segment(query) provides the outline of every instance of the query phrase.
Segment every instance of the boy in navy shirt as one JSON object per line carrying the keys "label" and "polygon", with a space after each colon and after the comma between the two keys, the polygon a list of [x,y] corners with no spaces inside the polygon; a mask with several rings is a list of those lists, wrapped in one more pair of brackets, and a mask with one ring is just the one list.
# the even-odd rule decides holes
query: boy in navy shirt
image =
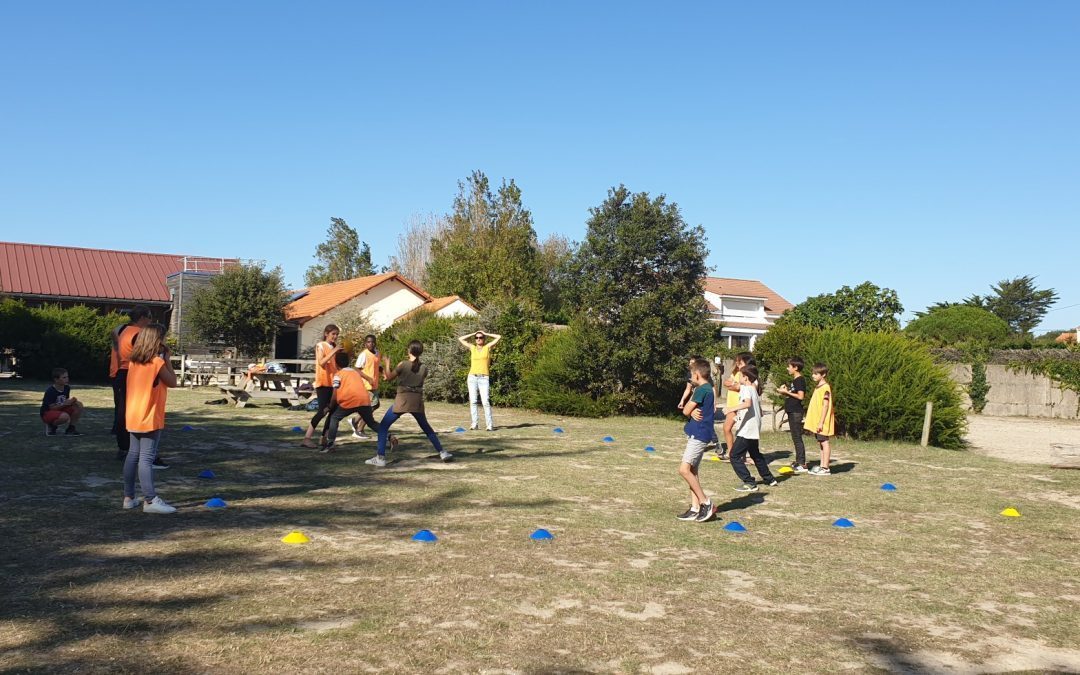
{"label": "boy in navy shirt", "polygon": [[[687,443],[679,469],[680,476],[686,481],[691,493],[691,506],[687,511],[677,516],[679,520],[705,522],[715,518],[716,508],[703,492],[698,477],[700,462],[714,433],[714,394],[711,382],[711,364],[706,359],[696,359],[690,364],[691,381],[694,386],[692,395],[682,408],[683,415],[688,418],[683,430],[687,435]],[[699,411],[700,420],[693,415],[695,411]]]}
{"label": "boy in navy shirt", "polygon": [[39,416],[47,426],[46,431],[47,436],[57,436],[57,425],[67,423],[66,435],[78,436],[82,434],[76,429],[76,423],[83,413],[83,404],[72,396],[69,384],[69,375],[65,368],[55,368],[52,373],[53,383],[44,394]]}

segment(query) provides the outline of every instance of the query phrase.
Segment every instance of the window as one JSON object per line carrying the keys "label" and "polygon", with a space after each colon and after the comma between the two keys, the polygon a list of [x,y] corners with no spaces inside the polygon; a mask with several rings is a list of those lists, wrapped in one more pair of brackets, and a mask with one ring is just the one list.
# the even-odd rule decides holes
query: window
{"label": "window", "polygon": [[732,336],[731,347],[734,349],[748,350],[750,346],[750,337],[743,335]]}

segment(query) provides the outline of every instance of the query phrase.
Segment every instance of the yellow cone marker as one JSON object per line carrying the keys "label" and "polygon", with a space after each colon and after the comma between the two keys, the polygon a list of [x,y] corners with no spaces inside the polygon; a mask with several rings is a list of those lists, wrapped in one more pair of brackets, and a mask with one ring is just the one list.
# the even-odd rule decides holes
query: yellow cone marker
{"label": "yellow cone marker", "polygon": [[301,532],[297,531],[294,531],[282,538],[281,541],[287,544],[304,544],[310,542],[309,538]]}
{"label": "yellow cone marker", "polygon": [[715,455],[712,455],[709,459],[709,461],[718,462],[722,460],[717,456]]}
{"label": "yellow cone marker", "polygon": [[1012,507],[1008,507],[1001,512],[1000,515],[1008,517],[1020,517],[1021,515],[1019,511]]}
{"label": "yellow cone marker", "polygon": [[778,473],[784,475],[793,473],[793,469],[789,466],[783,466],[778,469]]}

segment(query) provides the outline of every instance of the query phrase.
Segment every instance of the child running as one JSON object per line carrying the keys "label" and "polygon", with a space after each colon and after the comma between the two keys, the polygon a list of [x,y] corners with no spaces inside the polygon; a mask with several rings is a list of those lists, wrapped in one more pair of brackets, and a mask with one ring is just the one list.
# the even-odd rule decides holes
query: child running
{"label": "child running", "polygon": [[74,436],[83,435],[77,430],[76,425],[84,410],[83,404],[71,395],[68,370],[62,368],[54,368],[52,372],[53,384],[45,391],[40,410],[40,416],[46,427],[45,436],[56,436],[59,424],[68,424],[65,435]]}
{"label": "child running", "polygon": [[819,476],[831,475],[830,464],[830,439],[835,433],[835,405],[833,399],[831,386],[827,381],[828,369],[826,365],[819,362],[814,365],[812,371],[812,378],[815,382],[815,386],[805,418],[804,428],[813,433],[820,446],[821,452],[821,460],[819,465],[808,471],[809,475]]}
{"label": "child running", "polygon": [[327,412],[333,392],[333,376],[337,369],[335,355],[342,350],[335,344],[339,334],[339,328],[332,323],[324,327],[323,340],[316,344],[315,351],[315,390],[318,403],[318,410],[311,420],[301,443],[302,447],[313,448],[317,447],[312,438],[319,424],[323,419]]}
{"label": "child running", "polygon": [[371,378],[362,371],[348,367],[351,359],[347,352],[339,351],[335,354],[335,363],[338,369],[333,378],[333,391],[322,436],[322,453],[333,452],[339,424],[344,419],[356,414],[371,428],[376,429],[377,425],[373,418],[370,393],[366,385],[371,384]]}
{"label": "child running", "polygon": [[720,459],[726,459],[734,444],[734,430],[736,413],[740,402],[741,383],[740,369],[749,365],[756,365],[753,355],[749,352],[741,352],[734,358],[734,366],[731,377],[723,383],[727,392],[724,410],[725,416],[723,431],[725,441],[721,446]]}
{"label": "child running", "polygon": [[745,365],[739,371],[741,386],[739,395],[740,399],[734,410],[737,414],[735,440],[731,452],[731,465],[743,484],[734,489],[740,492],[755,492],[759,489],[744,461],[747,454],[752,459],[762,479],[763,483],[771,487],[778,484],[768,467],[768,463],[760,452],[759,445],[761,429],[760,385],[757,368],[752,365]]}
{"label": "child running", "polygon": [[379,426],[378,435],[377,455],[365,461],[368,465],[386,467],[385,453],[390,428],[402,414],[409,413],[413,416],[444,462],[450,462],[453,458],[452,454],[444,450],[437,435],[430,425],[424,412],[423,385],[428,373],[427,366],[419,361],[424,349],[421,342],[413,340],[408,346],[408,359],[399,363],[393,371],[389,371],[389,362],[384,359],[384,380],[389,381],[398,380],[397,393],[394,401],[388,408]]}
{"label": "child running", "polygon": [[[165,327],[159,324],[149,324],[140,331],[130,353],[126,384],[125,417],[126,426],[131,436],[129,449],[123,469],[124,483],[123,509],[133,509],[142,504],[144,513],[167,514],[174,513],[177,509],[165,502],[155,491],[152,466],[165,422],[167,389],[178,385],[171,363],[169,351],[164,343]],[[135,498],[135,485],[136,473],[146,502],[141,502]]]}
{"label": "child running", "polygon": [[684,428],[687,438],[686,446],[679,468],[679,474],[689,487],[691,503],[689,509],[676,517],[680,520],[688,521],[705,522],[714,519],[716,512],[715,506],[704,494],[698,477],[699,467],[707,445],[713,435],[714,411],[715,411],[713,387],[710,378],[710,363],[704,359],[698,358],[691,362],[690,374],[694,389],[690,398],[682,407],[683,414],[688,418]]}
{"label": "child running", "polygon": [[784,397],[784,407],[796,456],[795,461],[790,465],[795,473],[807,473],[805,454],[805,447],[802,436],[804,432],[804,415],[803,402],[805,398],[806,386],[805,379],[802,374],[804,363],[801,358],[794,357],[788,360],[787,371],[792,380],[790,385],[781,385],[776,391]]}

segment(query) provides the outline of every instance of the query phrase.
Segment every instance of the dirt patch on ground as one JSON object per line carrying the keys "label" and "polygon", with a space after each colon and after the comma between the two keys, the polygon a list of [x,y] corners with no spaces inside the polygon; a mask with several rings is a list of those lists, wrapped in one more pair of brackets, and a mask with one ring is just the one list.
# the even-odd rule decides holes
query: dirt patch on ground
{"label": "dirt patch on ground", "polygon": [[982,454],[1015,462],[1041,465],[1062,464],[1080,467],[1080,420],[1042,418],[998,417],[971,414],[968,418],[969,425],[967,438],[972,450]]}

